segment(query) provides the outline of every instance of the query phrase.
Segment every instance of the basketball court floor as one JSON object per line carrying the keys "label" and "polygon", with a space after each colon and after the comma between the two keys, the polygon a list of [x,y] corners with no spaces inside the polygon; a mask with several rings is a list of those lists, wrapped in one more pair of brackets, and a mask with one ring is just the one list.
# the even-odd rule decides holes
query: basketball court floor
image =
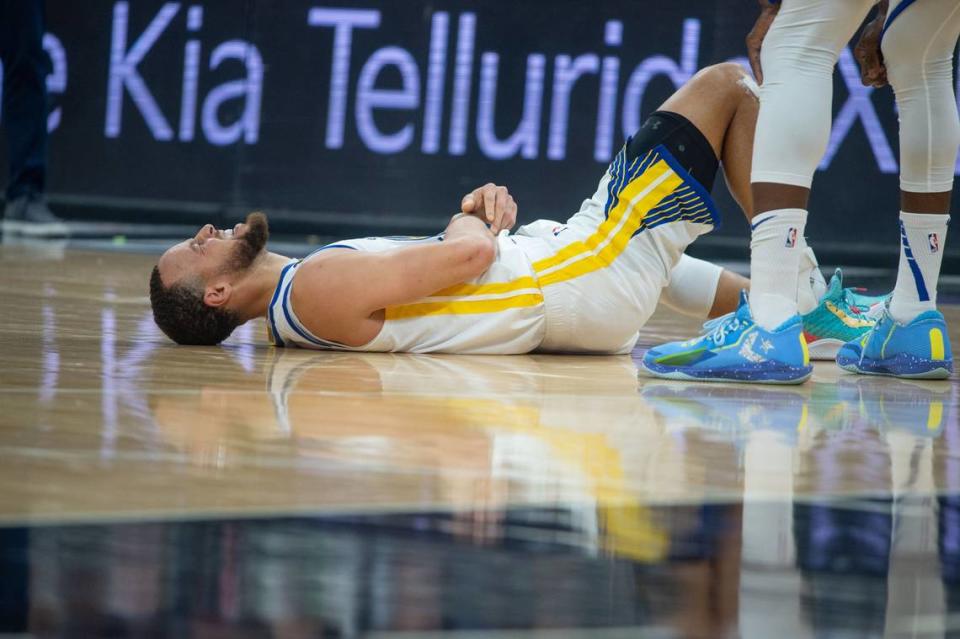
{"label": "basketball court floor", "polygon": [[[795,387],[669,383],[637,376],[636,359],[646,345],[693,334],[698,323],[660,312],[644,330],[633,357],[512,356],[488,357],[326,353],[269,348],[262,323],[244,327],[221,348],[175,348],[153,326],[146,290],[152,255],[3,247],[0,258],[0,633],[30,637],[687,637],[960,637],[960,384],[849,376],[830,363],[818,364],[811,382]],[[947,306],[954,344],[960,345],[960,306]]]}

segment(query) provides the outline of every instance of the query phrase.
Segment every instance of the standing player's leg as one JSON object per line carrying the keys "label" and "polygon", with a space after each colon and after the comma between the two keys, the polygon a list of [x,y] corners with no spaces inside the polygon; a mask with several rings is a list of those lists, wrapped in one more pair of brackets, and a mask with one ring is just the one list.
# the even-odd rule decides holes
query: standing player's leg
{"label": "standing player's leg", "polygon": [[762,46],[761,59],[764,79],[753,154],[752,175],[753,211],[748,214],[751,220],[751,294],[750,305],[754,320],[764,329],[773,330],[798,312],[796,292],[789,284],[795,280],[805,245],[803,237],[807,214],[807,204],[813,176],[826,148],[831,126],[832,87],[833,69],[841,49],[849,40],[873,4],[873,0],[783,0],[781,8]]}
{"label": "standing player's leg", "polygon": [[[785,0],[762,46],[761,60],[764,74],[751,166],[751,198],[739,197],[752,223],[750,305],[741,307],[732,318],[698,340],[665,345],[649,351],[643,362],[646,369],[657,376],[684,379],[800,383],[812,372],[797,303],[797,283],[800,261],[806,247],[803,239],[808,194],[814,172],[827,145],[831,120],[832,72],[838,55],[872,5],[872,0]],[[728,171],[737,183],[735,166]]]}
{"label": "standing player's leg", "polygon": [[937,284],[946,236],[957,149],[960,144],[960,119],[952,84],[952,61],[960,30],[960,5],[954,0],[928,0],[912,3],[907,0],[891,2],[881,46],[889,82],[894,89],[899,110],[901,167],[900,260],[897,282],[887,312],[867,338],[847,344],[838,355],[838,363],[847,370],[866,373],[914,377],[947,377],[953,369],[949,339],[943,316],[936,309]]}

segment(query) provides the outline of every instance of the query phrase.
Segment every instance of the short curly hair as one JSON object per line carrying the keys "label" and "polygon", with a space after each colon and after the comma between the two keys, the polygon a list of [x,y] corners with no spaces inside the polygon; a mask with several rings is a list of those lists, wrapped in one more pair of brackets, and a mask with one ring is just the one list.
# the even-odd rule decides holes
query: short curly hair
{"label": "short curly hair", "polygon": [[178,344],[185,345],[216,345],[226,339],[241,322],[239,317],[235,312],[206,305],[203,298],[203,288],[199,280],[165,286],[160,276],[159,268],[155,266],[151,274],[150,283],[150,299],[155,322],[168,337]]}

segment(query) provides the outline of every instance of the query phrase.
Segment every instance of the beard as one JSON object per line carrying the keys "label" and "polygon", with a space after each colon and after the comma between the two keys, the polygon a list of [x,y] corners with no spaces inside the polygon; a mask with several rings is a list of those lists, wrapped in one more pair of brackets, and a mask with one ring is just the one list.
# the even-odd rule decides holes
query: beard
{"label": "beard", "polygon": [[247,270],[264,250],[269,236],[269,229],[266,215],[260,212],[249,213],[246,219],[247,231],[244,235],[235,240],[237,246],[228,268],[233,272],[241,272]]}

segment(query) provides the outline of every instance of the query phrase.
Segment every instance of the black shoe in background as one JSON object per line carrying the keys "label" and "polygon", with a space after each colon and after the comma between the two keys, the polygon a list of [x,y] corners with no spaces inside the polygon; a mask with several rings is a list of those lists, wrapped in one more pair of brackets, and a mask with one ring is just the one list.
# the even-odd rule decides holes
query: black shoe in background
{"label": "black shoe in background", "polygon": [[5,235],[16,235],[39,238],[62,238],[69,237],[70,231],[68,226],[63,220],[52,213],[42,195],[36,194],[28,194],[9,201],[6,206],[3,222],[3,231]]}

